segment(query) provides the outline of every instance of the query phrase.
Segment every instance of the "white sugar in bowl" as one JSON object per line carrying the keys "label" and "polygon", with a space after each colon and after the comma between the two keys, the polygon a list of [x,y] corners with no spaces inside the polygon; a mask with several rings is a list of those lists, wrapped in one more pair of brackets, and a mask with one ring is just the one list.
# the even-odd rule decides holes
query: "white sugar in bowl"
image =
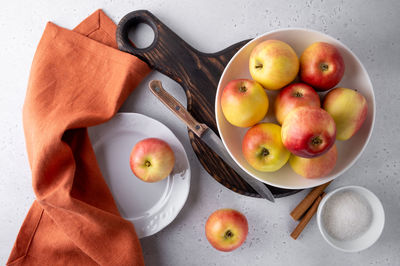
{"label": "white sugar in bowl", "polygon": [[333,247],[342,251],[349,252],[357,252],[366,249],[375,243],[380,236],[383,230],[385,217],[383,207],[380,201],[374,193],[363,187],[357,186],[346,186],[334,190],[326,194],[319,205],[317,213],[317,221],[319,229],[324,239]]}

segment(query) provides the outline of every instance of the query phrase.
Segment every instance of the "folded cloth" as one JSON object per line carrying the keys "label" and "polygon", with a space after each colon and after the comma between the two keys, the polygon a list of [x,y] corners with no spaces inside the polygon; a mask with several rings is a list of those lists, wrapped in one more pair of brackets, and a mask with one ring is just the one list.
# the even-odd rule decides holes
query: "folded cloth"
{"label": "folded cloth", "polygon": [[57,26],[49,22],[40,41],[33,60],[23,112],[23,122],[28,156],[32,174],[33,187],[37,198],[30,209],[18,235],[7,264],[16,265],[143,265],[143,257],[139,241],[132,224],[121,217],[109,189],[100,172],[87,132],[87,127],[102,123],[110,119],[117,111],[126,98],[148,73],[150,69],[144,62],[129,54],[117,50],[115,35],[116,25],[99,9],[71,31]]}

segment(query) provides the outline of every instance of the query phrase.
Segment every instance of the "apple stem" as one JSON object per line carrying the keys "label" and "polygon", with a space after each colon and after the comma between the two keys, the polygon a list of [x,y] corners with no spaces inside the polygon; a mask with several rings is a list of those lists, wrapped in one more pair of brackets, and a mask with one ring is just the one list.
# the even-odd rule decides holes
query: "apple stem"
{"label": "apple stem", "polygon": [[150,161],[147,161],[146,159],[145,166],[150,167],[151,165]]}
{"label": "apple stem", "polygon": [[263,64],[259,63],[258,62],[255,66],[256,69],[261,69],[263,66]]}
{"label": "apple stem", "polygon": [[227,230],[224,235],[224,239],[228,239],[233,237],[233,232],[231,230]]}

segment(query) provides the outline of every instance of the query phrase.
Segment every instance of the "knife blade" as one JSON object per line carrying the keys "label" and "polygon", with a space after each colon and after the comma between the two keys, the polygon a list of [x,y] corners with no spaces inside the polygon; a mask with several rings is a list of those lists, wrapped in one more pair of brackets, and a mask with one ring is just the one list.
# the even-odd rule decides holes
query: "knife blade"
{"label": "knife blade", "polygon": [[163,88],[160,80],[152,80],[149,84],[149,88],[154,95],[162,102],[176,115],[208,146],[226,163],[246,182],[262,197],[272,202],[275,201],[272,193],[265,184],[257,180],[244,171],[233,159],[227,151],[221,140],[216,133],[205,124],[201,123],[194,119],[192,115],[186,110],[186,108]]}

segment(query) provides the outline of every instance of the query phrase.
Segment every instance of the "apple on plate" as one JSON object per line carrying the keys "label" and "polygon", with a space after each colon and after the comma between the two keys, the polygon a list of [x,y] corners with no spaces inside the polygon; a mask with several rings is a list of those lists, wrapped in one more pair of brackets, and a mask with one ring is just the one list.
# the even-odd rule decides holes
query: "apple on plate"
{"label": "apple on plate", "polygon": [[346,88],[335,88],[328,93],[325,97],[323,107],[333,118],[336,124],[336,128],[337,132],[336,137],[339,140],[346,140],[350,138],[359,130],[366,118],[368,109],[367,102],[364,96],[358,92],[354,90]]}
{"label": "apple on plate", "polygon": [[330,173],[334,168],[336,164],[337,158],[337,149],[335,143],[329,150],[329,151],[322,155],[318,157],[312,158],[305,158],[297,156],[292,154],[289,160],[289,163],[292,169],[298,174],[306,178],[311,178],[309,179],[324,177]]}
{"label": "apple on plate", "polygon": [[267,89],[272,90],[277,90],[285,86],[295,79],[299,70],[299,60],[295,52],[291,46],[283,41],[275,40],[266,40],[255,46],[251,52],[249,62],[249,68],[252,78],[258,82]]}
{"label": "apple on plate", "polygon": [[278,170],[286,164],[290,156],[290,153],[284,146],[281,139],[281,126],[271,123],[260,123],[250,128],[245,135],[242,142],[242,152],[247,162],[254,168],[259,171],[266,172],[273,172]]}
{"label": "apple on plate", "polygon": [[338,49],[334,45],[324,42],[315,42],[305,49],[300,58],[300,79],[305,83],[309,84],[317,90],[324,91],[331,89],[338,84],[344,75],[345,67],[344,61]]}
{"label": "apple on plate", "polygon": [[282,129],[282,140],[285,147],[293,154],[301,157],[310,158],[320,156],[329,150],[334,144],[336,136],[336,128],[334,120],[326,111],[321,108],[309,106],[303,106],[295,109],[288,114],[283,122]]}
{"label": "apple on plate", "polygon": [[241,127],[249,127],[254,125],[264,118],[268,110],[269,104],[268,97],[263,87],[255,81],[246,79],[237,79],[229,82],[224,88],[221,97],[221,105],[222,111],[227,121],[236,126]]}
{"label": "apple on plate", "polygon": [[310,86],[306,84],[302,83],[294,83],[282,89],[275,100],[274,107],[275,116],[278,122],[282,124],[285,118],[289,112],[298,107],[303,106],[310,106],[321,107],[320,100],[318,93]]}
{"label": "apple on plate", "polygon": [[226,252],[232,251],[242,245],[246,238],[248,233],[248,223],[246,218],[243,214],[238,211],[231,209],[219,209],[211,214],[208,219],[205,226],[205,230],[206,236],[211,245],[218,250]]}
{"label": "apple on plate", "polygon": [[172,171],[174,167],[175,161],[175,157],[173,152],[170,146],[164,141],[160,139],[156,138],[148,138],[140,141],[136,143],[131,152],[130,157],[130,165],[131,169],[135,176],[142,180],[146,182],[156,182],[162,180],[168,176]]}

